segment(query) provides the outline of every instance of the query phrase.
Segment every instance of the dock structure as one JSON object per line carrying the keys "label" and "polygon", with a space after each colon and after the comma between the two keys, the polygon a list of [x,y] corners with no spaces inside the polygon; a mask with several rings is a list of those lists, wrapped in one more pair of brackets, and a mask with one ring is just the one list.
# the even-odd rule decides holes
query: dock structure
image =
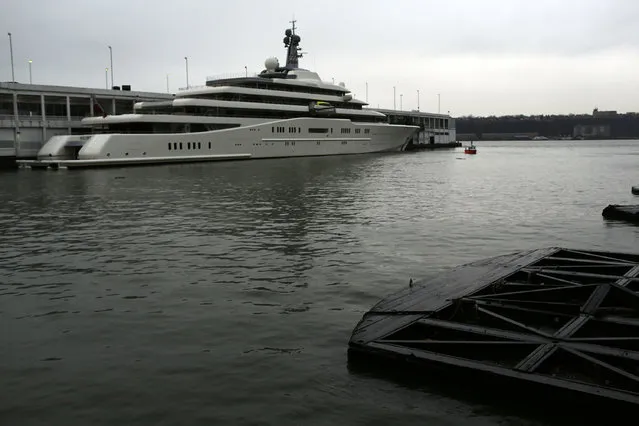
{"label": "dock structure", "polygon": [[639,254],[587,251],[550,247],[508,254],[460,266],[433,279],[411,283],[403,290],[383,300],[366,313],[354,329],[349,344],[349,354],[355,358],[397,363],[397,366],[437,367],[470,375],[502,380],[514,394],[523,386],[549,388],[551,395],[578,395],[604,402],[612,402],[636,409],[639,405]]}
{"label": "dock structure", "polygon": [[406,146],[405,150],[409,151],[416,150],[444,148],[454,148],[462,145],[457,140],[455,119],[449,115],[445,114],[439,114],[414,110],[410,111],[388,109],[370,108],[386,115],[390,124],[412,125],[419,126],[420,129]]}

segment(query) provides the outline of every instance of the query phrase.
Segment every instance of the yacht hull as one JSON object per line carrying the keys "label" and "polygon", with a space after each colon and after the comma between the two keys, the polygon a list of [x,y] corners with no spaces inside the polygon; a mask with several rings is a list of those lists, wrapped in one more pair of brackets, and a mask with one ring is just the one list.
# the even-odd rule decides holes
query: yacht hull
{"label": "yacht hull", "polygon": [[291,157],[341,155],[399,151],[419,128],[415,126],[392,125],[384,123],[354,123],[348,120],[330,119],[301,118],[274,121],[228,129],[207,132],[164,134],[112,134],[61,136],[54,137],[43,146],[35,161],[23,161],[23,166],[38,167],[59,167],[74,168],[211,161]]}

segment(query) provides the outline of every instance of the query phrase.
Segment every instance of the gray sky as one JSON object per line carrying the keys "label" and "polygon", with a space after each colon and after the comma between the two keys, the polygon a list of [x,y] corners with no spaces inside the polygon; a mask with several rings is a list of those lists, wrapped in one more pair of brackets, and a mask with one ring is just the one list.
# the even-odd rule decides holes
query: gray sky
{"label": "gray sky", "polygon": [[594,107],[639,112],[639,0],[388,0],[296,1],[220,0],[2,0],[0,18],[4,41],[0,45],[0,81],[11,81],[8,32],[12,33],[16,80],[28,83],[28,59],[32,59],[33,83],[105,87],[105,67],[109,67],[109,45],[113,46],[114,84],[131,84],[134,90],[166,92],[166,74],[172,92],[186,85],[185,56],[189,56],[189,84],[204,85],[206,76],[235,73],[262,71],[265,58],[275,56],[285,63],[285,49],[281,40],[294,15],[306,54],[300,61],[300,67],[316,70],[325,81],[344,82],[358,98],[364,100],[367,81],[371,106],[393,108],[393,86],[397,87],[396,103],[406,109],[417,108],[417,90],[420,90],[420,110],[437,112],[437,93],[441,93],[441,111],[459,115],[590,113]]}

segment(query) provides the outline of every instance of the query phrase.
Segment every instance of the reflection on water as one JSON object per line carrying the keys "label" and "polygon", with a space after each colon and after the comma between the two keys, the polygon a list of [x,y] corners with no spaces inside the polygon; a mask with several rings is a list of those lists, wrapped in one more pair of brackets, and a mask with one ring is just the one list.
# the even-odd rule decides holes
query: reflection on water
{"label": "reflection on water", "polygon": [[10,424],[59,424],[80,417],[94,424],[254,423],[255,418],[271,424],[417,424],[487,424],[520,422],[516,414],[496,412],[479,402],[404,386],[391,380],[349,373],[346,367],[346,345],[351,331],[363,313],[380,298],[407,285],[409,278],[431,275],[453,265],[514,250],[550,245],[609,250],[637,251],[639,226],[601,220],[601,210],[609,203],[637,203],[629,188],[636,183],[637,142],[627,142],[480,143],[478,156],[469,157],[455,151],[270,160],[77,171],[20,171],[3,174],[0,189],[0,322],[0,372],[4,385],[0,393],[0,418]]}

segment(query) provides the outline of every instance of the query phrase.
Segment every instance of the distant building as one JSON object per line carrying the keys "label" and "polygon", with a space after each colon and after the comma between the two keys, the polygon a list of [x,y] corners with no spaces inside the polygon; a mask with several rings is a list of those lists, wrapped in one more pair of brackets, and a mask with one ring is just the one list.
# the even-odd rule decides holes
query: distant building
{"label": "distant building", "polygon": [[573,131],[573,138],[596,139],[606,139],[610,138],[611,134],[611,126],[608,124],[579,124],[574,126]]}
{"label": "distant building", "polygon": [[617,111],[611,110],[613,111],[599,111],[598,108],[595,108],[592,113],[593,117],[598,118],[605,118],[614,117],[618,115]]}

